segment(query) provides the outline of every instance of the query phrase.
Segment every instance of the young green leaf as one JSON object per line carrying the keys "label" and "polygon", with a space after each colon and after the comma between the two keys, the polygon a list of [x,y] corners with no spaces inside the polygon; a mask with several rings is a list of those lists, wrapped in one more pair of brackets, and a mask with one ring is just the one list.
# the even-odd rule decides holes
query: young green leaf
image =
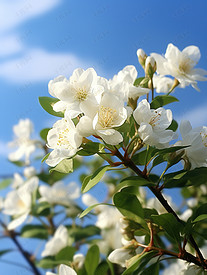
{"label": "young green leaf", "polygon": [[55,171],[62,173],[68,174],[69,173],[73,172],[73,159],[65,159],[63,160],[54,167],[55,168],[50,169],[50,172]]}
{"label": "young green leaf", "polygon": [[26,238],[33,238],[44,239],[48,239],[48,231],[41,225],[33,225],[29,224],[24,226],[23,226],[21,230],[21,234],[20,232],[21,237]]}
{"label": "young green leaf", "polygon": [[154,183],[147,180],[138,176],[130,176],[132,177],[128,177],[122,180],[121,181],[116,187],[116,191],[117,191],[125,187],[134,186],[138,187],[141,186],[154,186]]}
{"label": "young green leaf", "polygon": [[2,180],[0,183],[0,190],[3,189],[4,189],[9,186],[12,182],[12,179],[10,178],[9,178]]}
{"label": "young green leaf", "polygon": [[51,128],[45,128],[41,130],[40,133],[40,137],[45,141],[47,141],[47,135],[50,129]]}
{"label": "young green leaf", "polygon": [[83,182],[82,186],[81,191],[84,193],[88,191],[93,187],[100,181],[107,170],[109,170],[110,166],[108,165],[106,166],[104,166],[97,169],[93,175],[86,177],[84,181]]}
{"label": "young green leaf", "polygon": [[179,101],[176,97],[168,95],[163,95],[161,96],[156,96],[152,101],[150,105],[151,109],[156,109],[160,107],[164,106],[173,102],[177,102]]}
{"label": "young green leaf", "polygon": [[62,112],[55,112],[53,109],[54,104],[59,101],[58,99],[49,97],[39,97],[39,102],[43,109],[50,114],[56,116],[60,117],[64,117],[64,113]]}
{"label": "young green leaf", "polygon": [[86,255],[84,264],[88,275],[93,275],[98,265],[99,261],[99,249],[97,245],[94,245],[90,247]]}
{"label": "young green leaf", "polygon": [[113,206],[111,204],[105,203],[100,203],[92,205],[83,211],[79,216],[79,218],[82,218],[86,215],[93,209],[97,206],[100,205],[104,205]]}

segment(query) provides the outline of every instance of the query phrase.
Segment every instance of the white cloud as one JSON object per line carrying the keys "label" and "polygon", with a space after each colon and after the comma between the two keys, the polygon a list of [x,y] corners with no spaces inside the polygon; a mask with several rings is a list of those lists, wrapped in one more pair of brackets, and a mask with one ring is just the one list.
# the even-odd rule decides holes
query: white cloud
{"label": "white cloud", "polygon": [[194,127],[203,126],[207,126],[207,101],[206,103],[200,106],[196,107],[190,111],[183,114],[177,117],[176,120],[179,122],[184,119],[190,121],[192,126]]}
{"label": "white cloud", "polygon": [[14,35],[11,35],[1,38],[0,47],[0,57],[4,57],[8,55],[14,54],[21,51],[24,47],[21,42],[18,36]]}
{"label": "white cloud", "polygon": [[74,69],[78,67],[86,67],[83,61],[78,59],[75,55],[68,53],[51,53],[46,51],[42,49],[33,49],[25,52],[25,53],[22,57],[13,59],[0,64],[0,77],[8,80],[9,81],[21,83],[36,81],[36,82],[43,81],[47,81],[50,79],[62,74],[66,76],[70,76]]}
{"label": "white cloud", "polygon": [[3,33],[15,28],[22,23],[32,18],[42,14],[52,9],[53,8],[61,2],[61,0],[43,0],[39,1],[31,0],[1,0],[0,3],[0,33]]}

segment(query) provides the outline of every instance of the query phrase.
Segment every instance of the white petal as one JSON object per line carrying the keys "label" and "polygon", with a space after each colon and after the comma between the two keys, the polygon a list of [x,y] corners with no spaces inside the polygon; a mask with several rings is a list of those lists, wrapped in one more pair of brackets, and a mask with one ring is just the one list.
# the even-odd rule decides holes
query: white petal
{"label": "white petal", "polygon": [[70,268],[70,267],[63,264],[61,264],[59,270],[59,274],[62,275],[77,275],[77,273],[73,270],[75,269]]}
{"label": "white petal", "polygon": [[28,211],[27,213],[26,213],[23,215],[22,215],[19,217],[11,221],[8,225],[8,230],[13,230],[23,223],[26,219],[29,213]]}
{"label": "white petal", "polygon": [[179,127],[182,138],[184,138],[187,134],[188,136],[188,134],[192,129],[192,127],[189,121],[185,120],[182,120],[180,124],[180,127]]}
{"label": "white petal", "polygon": [[194,61],[194,64],[197,64],[201,56],[199,48],[195,46],[189,46],[185,48],[182,52],[183,53],[187,56],[192,60]]}
{"label": "white petal", "polygon": [[100,134],[100,131],[99,133],[100,137],[108,144],[113,145],[117,145],[123,141],[123,137],[122,136],[119,132],[114,130],[114,133],[110,135],[108,135]]}

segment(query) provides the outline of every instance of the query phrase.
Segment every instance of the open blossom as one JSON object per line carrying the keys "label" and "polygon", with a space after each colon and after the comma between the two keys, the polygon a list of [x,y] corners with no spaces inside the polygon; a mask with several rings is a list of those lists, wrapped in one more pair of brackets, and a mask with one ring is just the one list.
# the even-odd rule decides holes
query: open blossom
{"label": "open blossom", "polygon": [[18,189],[10,192],[7,195],[4,202],[4,207],[3,211],[5,214],[13,216],[14,218],[8,225],[8,230],[12,230],[17,227],[25,221],[29,214],[31,210],[32,204],[32,193],[37,189],[38,183],[38,178],[36,177],[32,177],[32,178],[28,180],[25,184]]}
{"label": "open blossom", "polygon": [[53,237],[46,243],[45,248],[41,255],[43,257],[49,256],[53,256],[55,255],[62,249],[68,245],[68,232],[66,227],[62,225],[60,225],[56,230],[56,231]]}
{"label": "open blossom", "polygon": [[109,91],[122,98],[127,102],[128,98],[132,98],[134,99],[141,96],[147,94],[151,90],[147,88],[137,87],[133,85],[137,77],[137,72],[136,68],[132,65],[127,65],[129,66],[124,67],[118,74],[114,76],[112,80],[109,80]]}
{"label": "open blossom", "polygon": [[124,106],[124,101],[118,97],[106,91],[102,96],[100,103],[96,108],[90,105],[84,110],[85,116],[81,117],[81,118],[77,126],[77,129],[80,134],[86,137],[92,134],[99,136],[107,143],[112,145],[116,145],[123,141],[122,135],[116,130],[113,128],[121,126],[127,118],[127,110]]}
{"label": "open blossom", "polygon": [[[61,264],[59,268],[59,270],[58,275],[77,275],[77,273],[73,270],[75,269],[70,268],[70,267],[63,264]],[[46,272],[46,275],[57,275],[57,274],[50,272]]]}
{"label": "open blossom", "polygon": [[62,76],[60,76],[50,81],[48,85],[50,94],[55,97],[61,100],[54,104],[53,109],[56,111],[66,111],[71,118],[73,118],[83,112],[82,108],[88,103],[96,105],[100,99],[100,97],[103,91],[103,87],[97,84],[97,75],[94,69],[90,68],[85,71],[81,68],[77,68],[73,73],[69,80]]}
{"label": "open blossom", "polygon": [[123,141],[123,138],[121,134],[116,130],[113,128],[121,126],[125,121],[127,117],[127,111],[125,107],[124,106],[124,102],[114,95],[110,95],[109,93],[105,93],[102,97],[98,110],[98,111],[93,120],[93,128],[100,137],[107,143],[112,145],[116,145]]}
{"label": "open blossom", "polygon": [[77,131],[77,130],[72,120],[66,114],[64,119],[59,120],[54,124],[52,129],[49,130],[47,137],[47,146],[53,150],[50,154],[46,161],[46,163],[50,166],[55,166],[61,161],[66,158],[69,158],[76,154],[77,151],[82,142],[82,138]]}
{"label": "open blossom", "polygon": [[199,90],[197,86],[197,81],[206,81],[207,79],[206,74],[207,76],[207,71],[199,68],[193,68],[198,62],[201,56],[199,48],[195,46],[188,46],[181,52],[177,47],[170,43],[167,48],[165,56],[160,55],[155,53],[151,54],[155,59],[157,63],[157,72],[162,75],[170,75],[177,79],[180,83],[182,87],[190,85],[197,90]]}
{"label": "open blossom", "polygon": [[135,120],[140,126],[138,130],[140,137],[143,141],[144,143],[161,148],[168,146],[169,142],[173,139],[174,134],[172,130],[167,130],[167,129],[170,125],[172,121],[172,113],[170,109],[165,110],[165,109],[161,107],[155,110],[154,109],[150,109],[150,104],[146,101],[148,100],[142,100],[138,105],[133,114]]}
{"label": "open blossom", "polygon": [[[23,177],[19,174],[18,173],[14,173],[14,177],[12,187],[14,188],[18,188],[18,187],[23,185],[25,181]],[[32,178],[32,177],[36,175],[36,171],[34,167],[30,166],[25,168],[24,169],[23,173],[26,179]]]}
{"label": "open blossom", "polygon": [[60,181],[57,182],[51,186],[46,185],[42,185],[39,187],[39,191],[41,196],[41,201],[46,201],[50,203],[51,204],[59,204],[67,206],[69,206],[74,203],[72,201],[72,200],[77,199],[80,195],[80,189],[78,185],[74,182],[70,182],[69,184],[65,185],[64,186],[64,182]]}
{"label": "open blossom", "polygon": [[197,167],[207,167],[207,127],[204,126],[193,129],[189,121],[185,120],[182,120],[180,124],[180,131],[182,138],[182,140],[177,142],[175,145],[184,146],[190,145],[190,146],[184,149],[185,154],[184,155],[184,159],[187,158],[191,165],[191,169],[193,169]]}
{"label": "open blossom", "polygon": [[9,145],[11,147],[15,147],[19,148],[16,151],[9,154],[9,160],[14,161],[18,161],[22,159],[22,157],[25,157],[25,162],[28,163],[31,161],[29,159],[31,154],[35,151],[36,147],[36,141],[31,139],[31,135],[33,131],[33,126],[32,122],[28,119],[20,119],[18,124],[13,127],[13,132],[14,130],[15,137],[14,141],[10,142]]}

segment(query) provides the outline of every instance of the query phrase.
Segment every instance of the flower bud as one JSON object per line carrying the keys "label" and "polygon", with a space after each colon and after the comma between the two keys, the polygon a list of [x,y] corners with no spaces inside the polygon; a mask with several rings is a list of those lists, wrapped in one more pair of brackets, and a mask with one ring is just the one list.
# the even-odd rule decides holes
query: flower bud
{"label": "flower bud", "polygon": [[123,267],[125,267],[125,262],[131,258],[132,258],[133,255],[131,253],[131,249],[127,249],[123,247],[123,248],[116,249],[110,253],[109,257],[108,255],[108,260],[113,263],[115,263],[121,265]]}
{"label": "flower bud", "polygon": [[138,49],[137,52],[138,59],[140,64],[143,68],[145,67],[145,63],[147,56],[143,49]]}
{"label": "flower bud", "polygon": [[146,75],[148,75],[151,80],[153,76],[153,75],[156,71],[157,67],[156,62],[154,58],[150,56],[149,55],[146,59],[145,64],[145,71]]}
{"label": "flower bud", "polygon": [[75,268],[80,269],[81,269],[83,265],[85,260],[85,256],[83,254],[79,253],[77,255],[76,253],[73,257],[73,264]]}

